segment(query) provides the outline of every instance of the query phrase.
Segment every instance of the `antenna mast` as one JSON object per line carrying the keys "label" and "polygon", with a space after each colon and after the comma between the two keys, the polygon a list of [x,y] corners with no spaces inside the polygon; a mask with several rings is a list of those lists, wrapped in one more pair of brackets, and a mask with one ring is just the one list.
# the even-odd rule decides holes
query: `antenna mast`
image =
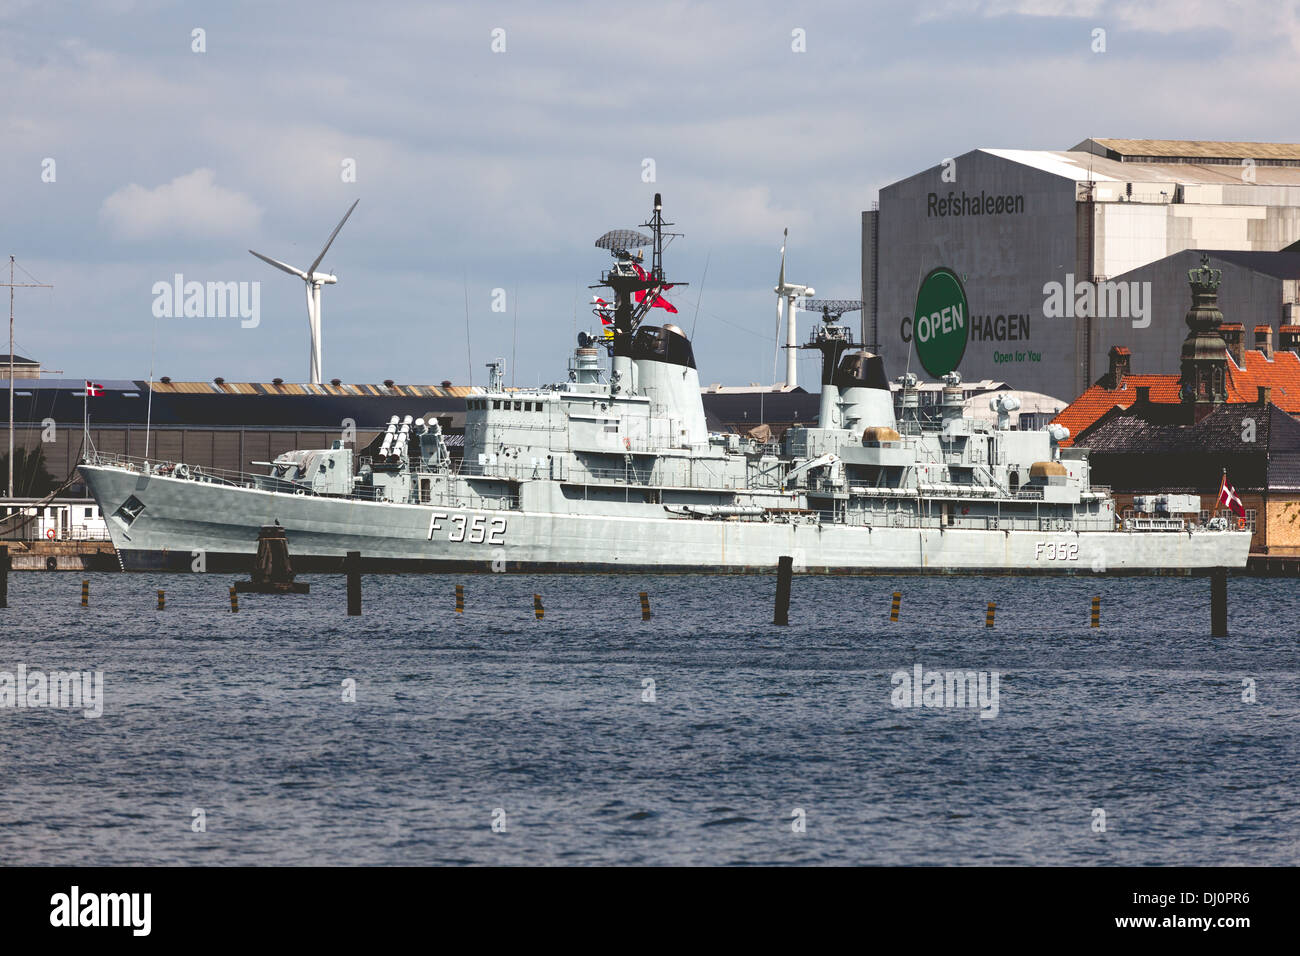
{"label": "antenna mast", "polygon": [[15,494],[14,482],[14,290],[19,287],[28,288],[53,288],[51,284],[33,283],[14,283],[15,256],[10,255],[10,282],[0,284],[0,286],[7,286],[10,290],[8,383],[9,417],[8,442],[8,475],[7,494],[11,499]]}

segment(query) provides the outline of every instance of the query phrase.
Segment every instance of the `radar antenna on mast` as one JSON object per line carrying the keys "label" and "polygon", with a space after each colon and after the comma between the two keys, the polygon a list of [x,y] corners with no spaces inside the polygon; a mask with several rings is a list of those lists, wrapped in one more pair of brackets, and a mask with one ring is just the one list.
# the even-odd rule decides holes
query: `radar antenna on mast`
{"label": "radar antenna on mast", "polygon": [[823,322],[829,325],[838,322],[842,316],[847,313],[861,310],[864,306],[863,302],[859,300],[817,299],[810,298],[803,301],[803,309],[814,312],[821,311]]}
{"label": "radar antenna on mast", "polygon": [[[660,294],[673,286],[688,284],[667,282],[662,263],[664,236],[673,237],[682,235],[664,231],[664,227],[674,225],[663,220],[661,195],[656,192],[651,217],[641,227],[651,229],[651,235],[647,236],[634,230],[620,229],[608,231],[596,240],[595,247],[607,249],[615,260],[613,266],[601,275],[601,280],[589,288],[610,288],[614,294],[614,301],[611,307],[598,300],[599,312],[603,321],[612,325],[611,354],[630,356],[632,337],[649,310],[656,305],[676,311]],[[647,246],[652,248],[651,268],[648,272],[640,266],[644,256],[639,252],[633,254],[631,249]]]}

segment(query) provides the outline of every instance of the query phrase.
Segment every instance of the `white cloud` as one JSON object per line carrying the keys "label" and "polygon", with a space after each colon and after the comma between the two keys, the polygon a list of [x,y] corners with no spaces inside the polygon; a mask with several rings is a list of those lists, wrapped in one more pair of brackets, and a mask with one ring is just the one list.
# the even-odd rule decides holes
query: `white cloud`
{"label": "white cloud", "polygon": [[115,237],[126,239],[151,239],[175,237],[206,238],[232,237],[251,232],[259,224],[262,211],[250,198],[239,192],[216,185],[214,172],[208,168],[199,168],[151,190],[134,183],[117,190],[105,199],[100,210],[100,217]]}

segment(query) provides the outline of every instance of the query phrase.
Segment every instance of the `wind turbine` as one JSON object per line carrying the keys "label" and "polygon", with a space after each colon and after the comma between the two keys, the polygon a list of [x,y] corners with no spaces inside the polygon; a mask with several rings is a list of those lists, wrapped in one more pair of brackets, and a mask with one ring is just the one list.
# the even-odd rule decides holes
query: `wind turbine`
{"label": "wind turbine", "polygon": [[786,386],[791,389],[797,386],[797,352],[798,346],[795,314],[796,310],[796,298],[815,295],[813,287],[787,283],[785,276],[785,257],[788,228],[783,232],[783,244],[781,248],[781,262],[778,283],[774,290],[777,296],[776,314],[777,320],[777,329],[776,338],[779,345],[783,303],[788,300]]}
{"label": "wind turbine", "polygon": [[337,277],[331,274],[316,271],[339,232],[359,202],[359,198],[351,206],[331,234],[324,247],[308,269],[304,271],[250,249],[252,255],[285,272],[303,279],[306,284],[306,294],[311,343],[310,364],[310,384],[322,384],[321,329],[321,301],[320,294],[322,285],[337,283]]}

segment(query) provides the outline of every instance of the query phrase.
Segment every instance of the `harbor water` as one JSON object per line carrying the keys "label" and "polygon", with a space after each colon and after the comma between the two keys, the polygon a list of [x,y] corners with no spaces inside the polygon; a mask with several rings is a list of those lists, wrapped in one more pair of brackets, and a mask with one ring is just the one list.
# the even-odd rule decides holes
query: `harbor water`
{"label": "harbor water", "polygon": [[[215,575],[90,574],[88,607],[81,607],[81,574],[12,574],[8,608],[0,611],[0,673],[102,672],[102,714],[44,704],[0,706],[0,861],[9,864],[1213,864],[1300,864],[1300,653],[1295,625],[1300,597],[1290,580],[1229,579],[1229,638],[1210,638],[1210,582],[1203,578],[795,578],[788,627],[771,625],[775,577],[478,574],[364,577],[362,616],[348,618],[343,577],[309,576],[309,596],[239,595],[239,612],[230,612],[229,579]],[[962,701],[903,693],[916,672],[977,672],[983,696]],[[1092,597],[1100,596],[1100,628],[1089,626]],[[638,592],[647,590],[653,617],[643,622]],[[892,592],[901,591],[899,622],[889,622]],[[464,584],[465,612],[455,613],[455,585]]]}

